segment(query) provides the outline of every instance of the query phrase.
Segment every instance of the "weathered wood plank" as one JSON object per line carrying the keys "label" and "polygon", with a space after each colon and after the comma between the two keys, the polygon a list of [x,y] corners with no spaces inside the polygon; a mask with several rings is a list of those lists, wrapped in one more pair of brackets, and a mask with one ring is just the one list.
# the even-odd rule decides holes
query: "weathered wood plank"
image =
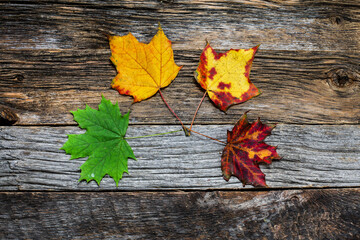
{"label": "weathered wood plank", "polygon": [[258,239],[360,239],[360,207],[359,203],[360,195],[360,189],[348,189],[296,190],[260,192],[240,192],[236,191],[224,192],[140,192],[136,193],[120,192],[82,193],[15,192],[6,192],[0,193],[0,239],[44,239],[80,239]]}
{"label": "weathered wood plank", "polygon": [[[272,145],[278,146],[278,152],[283,159],[275,162],[271,165],[261,167],[266,176],[267,182],[270,187],[295,187],[360,186],[360,126],[347,125],[343,126],[323,125],[287,125],[279,124],[266,142]],[[228,183],[222,179],[220,165],[220,161],[223,145],[196,135],[187,138],[180,132],[175,134],[158,137],[128,140],[134,151],[138,161],[129,160],[129,175],[125,175],[119,184],[119,190],[190,189],[242,189],[242,185],[234,176]],[[67,139],[66,134],[80,133],[82,131],[75,127],[0,127],[0,190],[87,190],[96,191],[106,189],[116,189],[114,182],[111,178],[105,177],[99,188],[93,181],[88,184],[85,182],[77,183],[80,173],[79,167],[86,159],[70,160],[70,156],[59,149]],[[180,129],[175,126],[131,126],[128,131],[127,136],[138,136]],[[210,125],[208,126],[196,126],[194,130],[226,141],[226,130],[231,129],[231,125]]]}
{"label": "weathered wood plank", "polygon": [[[84,107],[86,103],[93,107],[98,105],[101,94],[114,101],[119,101],[123,112],[132,107],[131,123],[144,124],[175,124],[176,120],[163,103],[159,95],[155,96],[148,100],[132,105],[132,98],[127,96],[121,96],[114,90],[110,89],[110,83],[116,72],[109,60],[110,50],[53,51],[12,50],[0,52],[0,106],[18,115],[18,124],[26,125],[57,124],[75,124],[69,111]],[[274,51],[259,50],[254,61],[251,76],[252,81],[261,89],[262,95],[242,104],[231,107],[226,114],[217,109],[207,97],[202,105],[196,122],[202,124],[229,124],[235,122],[244,111],[248,110],[266,120],[272,122],[318,124],[326,123],[330,124],[359,123],[360,119],[360,59],[358,54],[348,54],[328,52]],[[167,100],[184,122],[189,123],[202,96],[203,92],[193,77],[193,73],[197,66],[201,51],[175,51],[176,63],[184,66],[175,81],[163,91]]]}
{"label": "weathered wood plank", "polygon": [[167,1],[158,1],[154,0],[140,1],[129,0],[125,1],[92,1],[88,0],[68,1],[2,1],[0,9],[0,49],[72,49],[107,48],[107,41],[103,33],[123,35],[131,31],[141,40],[149,40],[156,31],[158,22],[161,22],[167,34],[174,43],[174,49],[201,49],[206,38],[218,47],[226,49],[239,47],[240,43],[244,47],[250,47],[262,43],[262,49],[289,50],[326,50],[359,51],[360,20],[359,1],[288,1],[284,2],[276,1],[226,1],[222,0],[208,1],[187,0]]}

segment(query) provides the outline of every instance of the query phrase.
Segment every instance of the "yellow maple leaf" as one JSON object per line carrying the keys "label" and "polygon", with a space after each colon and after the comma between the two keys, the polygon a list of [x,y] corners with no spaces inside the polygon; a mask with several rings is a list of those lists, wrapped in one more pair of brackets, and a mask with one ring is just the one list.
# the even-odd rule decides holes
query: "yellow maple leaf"
{"label": "yellow maple leaf", "polygon": [[134,97],[134,102],[139,102],[152,96],[161,88],[168,86],[175,78],[181,68],[175,64],[173,56],[173,51],[171,47],[171,42],[165,35],[160,25],[158,31],[149,44],[140,43],[131,33],[125,36],[109,36],[110,47],[112,54],[110,58],[116,67],[118,73],[112,82],[111,86],[121,94],[130,95]]}
{"label": "yellow maple leaf", "polygon": [[248,49],[232,49],[224,53],[216,53],[214,49],[208,44],[207,44],[200,57],[199,65],[195,73],[195,77],[198,82],[206,91],[210,98],[222,111],[226,111],[229,106],[246,101],[255,96],[259,95],[260,91],[249,81],[249,76],[254,56],[258,47],[258,46]]}

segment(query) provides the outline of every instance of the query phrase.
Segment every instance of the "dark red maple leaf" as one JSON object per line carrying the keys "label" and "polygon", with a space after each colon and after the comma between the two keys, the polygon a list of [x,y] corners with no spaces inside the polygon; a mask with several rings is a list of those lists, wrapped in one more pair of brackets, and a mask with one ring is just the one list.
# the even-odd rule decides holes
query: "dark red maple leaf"
{"label": "dark red maple leaf", "polygon": [[232,131],[227,131],[227,144],[224,149],[221,160],[221,166],[224,179],[228,181],[232,175],[237,177],[243,184],[243,186],[247,185],[252,185],[256,187],[267,187],[265,180],[265,174],[260,170],[259,165],[260,163],[271,164],[273,159],[280,159],[280,158],[276,151],[276,147],[267,144],[263,142],[266,137],[271,134],[272,129],[276,126],[269,126],[262,123],[259,119],[251,124],[249,123],[246,112],[235,125]]}

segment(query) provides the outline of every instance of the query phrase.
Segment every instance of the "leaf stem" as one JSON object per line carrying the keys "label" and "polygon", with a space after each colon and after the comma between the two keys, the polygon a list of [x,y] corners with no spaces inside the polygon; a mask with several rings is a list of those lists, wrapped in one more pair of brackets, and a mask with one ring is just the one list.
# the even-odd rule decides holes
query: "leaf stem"
{"label": "leaf stem", "polygon": [[156,136],[169,134],[179,132],[183,130],[175,130],[177,131],[173,131],[162,133],[153,134],[141,136],[133,137],[124,137],[124,139],[130,139],[143,138]]}
{"label": "leaf stem", "polygon": [[171,112],[178,120],[182,126],[186,136],[189,136],[190,135],[188,131],[188,128],[186,128],[181,120],[177,115],[168,104],[165,99],[160,89],[159,88],[159,92],[162,99],[168,108]]}
{"label": "leaf stem", "polygon": [[208,138],[221,143],[226,145],[228,143],[225,142],[214,138],[203,134],[190,129],[187,129],[192,132]]}
{"label": "leaf stem", "polygon": [[184,126],[184,125],[181,120],[171,108],[166,101],[160,89],[159,88],[159,92],[162,99],[168,108],[171,112],[178,120],[181,124],[185,133],[186,136],[190,136],[190,132],[196,133],[197,134],[208,138],[226,145],[227,143],[225,142],[214,138],[203,134],[192,130],[191,128],[193,124],[194,120],[199,109],[201,104],[203,101],[205,97],[207,92],[205,92],[197,109],[194,116],[190,129]]}
{"label": "leaf stem", "polygon": [[190,132],[191,130],[196,117],[198,111],[207,93],[207,92],[206,90],[196,110],[190,126],[190,130],[189,128]]}

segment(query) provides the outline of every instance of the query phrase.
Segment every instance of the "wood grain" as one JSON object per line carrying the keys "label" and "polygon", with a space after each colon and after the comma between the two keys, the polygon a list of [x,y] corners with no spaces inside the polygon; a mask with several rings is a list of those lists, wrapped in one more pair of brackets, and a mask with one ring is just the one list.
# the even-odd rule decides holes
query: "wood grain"
{"label": "wood grain", "polygon": [[[0,126],[0,239],[360,239],[360,57],[360,4],[358,0],[340,1],[273,1],[177,0],[111,1],[95,0],[25,1],[0,1],[0,125],[20,125],[16,126]],[[169,103],[185,123],[189,124],[203,92],[192,76],[206,40],[219,52],[234,48],[248,48],[262,43],[254,61],[251,79],[263,94],[243,104],[231,107],[226,114],[219,110],[206,98],[197,117],[195,130],[222,140],[226,139],[226,133],[245,111],[250,110],[249,116],[252,121],[259,115],[265,123],[280,123],[266,142],[277,147],[282,159],[262,168],[265,173],[269,189],[242,188],[241,183],[233,177],[228,183],[221,178],[220,158],[223,145],[195,135],[186,138],[182,133],[157,137],[128,140],[139,161],[129,160],[129,175],[124,176],[117,189],[112,178],[105,177],[98,187],[95,182],[77,182],[80,175],[79,167],[86,159],[69,160],[70,156],[59,149],[67,139],[66,134],[82,133],[73,120],[69,111],[84,107],[86,103],[95,108],[99,104],[101,94],[115,102],[119,101],[122,112],[132,109],[128,136],[137,136],[179,129],[176,120],[165,107],[158,94],[144,102],[133,104],[130,97],[118,95],[109,85],[116,72],[109,59],[108,34],[124,35],[131,31],[141,42],[148,42],[157,31],[159,22],[173,44],[176,63],[184,66],[175,81],[162,91]]]}
{"label": "wood grain", "polygon": [[[158,94],[148,100],[131,105],[133,99],[128,96],[121,96],[114,90],[110,89],[110,84],[117,72],[109,60],[110,50],[66,50],[56,51],[34,50],[9,50],[0,52],[0,105],[4,106],[18,116],[17,125],[29,125],[74,124],[70,112],[79,108],[84,108],[86,103],[95,108],[99,104],[101,94],[115,102],[119,101],[122,111],[132,110],[130,122],[137,124],[177,124],[176,120],[168,110]],[[201,124],[233,124],[247,110],[270,122],[312,124],[357,124],[360,120],[360,59],[358,54],[345,54],[341,52],[271,51],[259,50],[254,61],[251,76],[253,83],[262,91],[261,95],[242,104],[231,107],[226,114],[215,107],[207,96],[201,107],[195,123]],[[163,90],[166,99],[184,122],[189,124],[196,108],[203,94],[202,90],[193,77],[193,73],[197,66],[201,51],[174,51],[177,64],[184,66],[175,80],[169,87]]]}
{"label": "wood grain", "polygon": [[203,49],[205,38],[218,48],[226,49],[243,47],[248,48],[261,43],[263,49],[284,50],[357,51],[359,50],[360,21],[359,0],[347,1],[232,1],[216,0],[212,1],[200,0],[182,0],[158,1],[154,0],[138,1],[116,1],[86,0],[72,1],[68,0],[52,2],[44,1],[2,1],[0,9],[0,35],[0,49],[103,49],[107,48],[107,41],[104,35],[109,34],[125,35],[130,31],[142,41],[148,41],[155,34],[158,23],[160,22],[169,38],[174,42],[174,48],[178,50]]}
{"label": "wood grain", "polygon": [[[271,136],[266,139],[267,143],[278,147],[278,152],[282,159],[270,165],[262,165],[261,168],[266,175],[267,184],[272,188],[276,187],[295,188],[301,187],[352,186],[360,186],[360,127],[351,125],[338,126],[330,125],[285,125],[281,124],[276,127]],[[143,190],[194,189],[242,189],[242,184],[234,177],[228,182],[224,181],[221,174],[220,163],[221,153],[224,147],[222,144],[194,135],[186,137],[180,132],[170,135],[158,137],[127,140],[133,149],[138,161],[129,160],[129,174],[120,181],[118,190]],[[80,172],[79,167],[86,159],[70,160],[70,155],[59,149],[67,139],[66,134],[80,133],[83,131],[75,127],[0,127],[0,190],[84,190],[97,191],[107,189],[117,189],[113,180],[105,176],[99,187],[93,181],[88,184],[84,182],[78,183]],[[132,126],[128,129],[127,136],[138,136],[175,130],[181,128],[173,126]],[[231,130],[231,125],[209,125],[207,126],[195,126],[194,130],[214,137],[226,141],[226,130]]]}
{"label": "wood grain", "polygon": [[136,193],[122,192],[79,193],[15,192],[0,192],[0,239],[43,239],[46,235],[46,239],[183,239],[360,239],[360,207],[359,203],[360,189],[351,189],[295,190],[261,192],[222,191],[206,192],[140,192]]}

